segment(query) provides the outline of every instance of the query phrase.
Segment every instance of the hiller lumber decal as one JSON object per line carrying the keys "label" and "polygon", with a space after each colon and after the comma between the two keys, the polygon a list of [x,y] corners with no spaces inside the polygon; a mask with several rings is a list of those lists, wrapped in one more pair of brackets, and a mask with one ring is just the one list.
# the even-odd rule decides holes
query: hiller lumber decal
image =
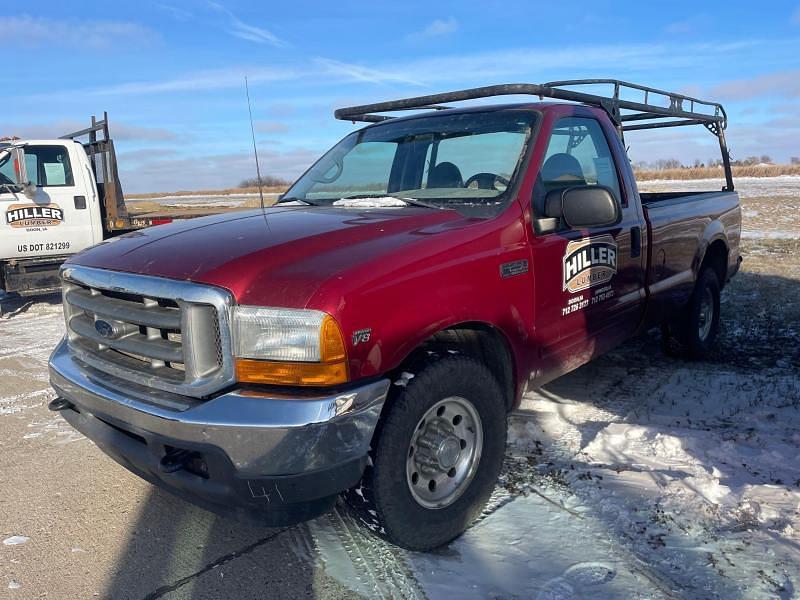
{"label": "hiller lumber decal", "polygon": [[563,290],[567,290],[573,293],[610,281],[617,271],[617,245],[612,235],[603,235],[569,242],[563,258]]}
{"label": "hiller lumber decal", "polygon": [[11,227],[18,228],[22,228],[46,226],[56,226],[62,223],[64,219],[62,210],[56,204],[51,204],[42,206],[36,205],[21,205],[11,205],[6,212],[6,221]]}

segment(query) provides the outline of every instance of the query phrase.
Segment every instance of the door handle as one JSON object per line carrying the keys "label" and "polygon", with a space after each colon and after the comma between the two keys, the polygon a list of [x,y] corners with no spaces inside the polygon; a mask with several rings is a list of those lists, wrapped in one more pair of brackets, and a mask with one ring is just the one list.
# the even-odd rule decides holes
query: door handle
{"label": "door handle", "polygon": [[81,195],[77,195],[79,196],[74,196],[74,203],[75,209],[81,210],[86,209],[87,204],[86,201],[86,197]]}
{"label": "door handle", "polygon": [[641,256],[641,229],[638,225],[631,228],[631,257],[635,258]]}

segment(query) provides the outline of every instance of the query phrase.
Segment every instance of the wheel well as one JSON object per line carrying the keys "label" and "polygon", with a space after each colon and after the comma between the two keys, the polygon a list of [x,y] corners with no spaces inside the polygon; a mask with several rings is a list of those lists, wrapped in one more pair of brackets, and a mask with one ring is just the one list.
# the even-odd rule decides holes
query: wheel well
{"label": "wheel well", "polygon": [[721,289],[725,285],[727,277],[728,253],[728,249],[724,241],[718,239],[711,244],[707,249],[701,265],[701,269],[708,265],[715,270]]}
{"label": "wheel well", "polygon": [[503,390],[507,411],[512,408],[516,392],[515,385],[513,360],[509,344],[504,335],[491,325],[480,323],[464,323],[446,329],[436,333],[427,339],[410,354],[397,369],[398,373],[409,370],[413,371],[430,358],[428,352],[439,352],[456,351],[481,361],[494,375]]}

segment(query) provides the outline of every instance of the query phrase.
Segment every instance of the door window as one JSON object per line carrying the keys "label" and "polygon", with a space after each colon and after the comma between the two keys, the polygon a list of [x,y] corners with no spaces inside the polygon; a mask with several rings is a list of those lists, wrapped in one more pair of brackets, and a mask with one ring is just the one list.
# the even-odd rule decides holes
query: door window
{"label": "door window", "polygon": [[55,145],[57,146],[25,146],[25,152],[26,166],[28,178],[31,182],[40,187],[72,187],[74,183],[73,175],[67,149],[65,146]]}
{"label": "door window", "polygon": [[537,195],[537,214],[543,214],[546,194],[554,190],[560,190],[568,187],[588,185],[601,185],[609,188],[617,200],[621,201],[620,187],[613,156],[600,123],[593,118],[568,117],[558,120],[553,129],[539,176]]}

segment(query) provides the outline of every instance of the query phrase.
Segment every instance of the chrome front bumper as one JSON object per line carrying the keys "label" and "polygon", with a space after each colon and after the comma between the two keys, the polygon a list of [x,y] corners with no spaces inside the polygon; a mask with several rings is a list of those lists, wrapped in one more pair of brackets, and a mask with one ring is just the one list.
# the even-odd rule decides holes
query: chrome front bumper
{"label": "chrome front bumper", "polygon": [[[93,369],[70,353],[67,342],[61,341],[50,358],[50,382],[55,390],[71,407],[60,411],[66,420],[124,466],[152,482],[164,486],[198,504],[264,506],[278,498],[283,505],[329,497],[357,483],[367,459],[370,444],[389,386],[389,380],[379,380],[336,393],[300,392],[290,394],[236,389],[203,401],[150,390],[121,381]],[[208,464],[206,477],[182,471],[163,472],[164,457],[177,448],[198,454]]]}

